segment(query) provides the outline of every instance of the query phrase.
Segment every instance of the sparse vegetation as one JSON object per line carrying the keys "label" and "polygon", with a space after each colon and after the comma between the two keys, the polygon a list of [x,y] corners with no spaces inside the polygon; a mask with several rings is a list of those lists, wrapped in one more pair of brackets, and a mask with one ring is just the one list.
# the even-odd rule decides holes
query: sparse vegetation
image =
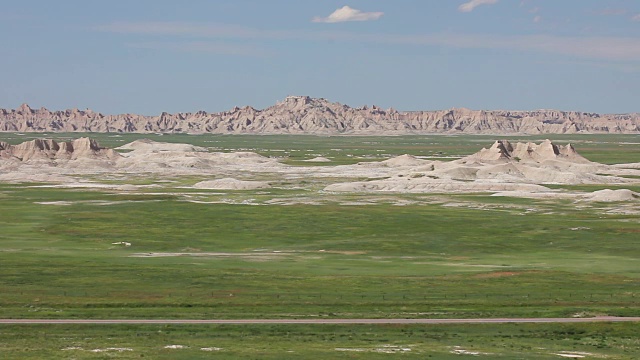
{"label": "sparse vegetation", "polygon": [[[136,182],[161,186],[133,193],[40,187],[35,184],[0,184],[0,199],[3,209],[0,219],[0,307],[4,318],[260,318],[373,317],[562,317],[604,315],[639,316],[640,272],[636,263],[640,253],[637,237],[640,227],[637,215],[612,212],[606,203],[580,208],[568,200],[535,200],[489,196],[485,194],[373,195],[325,195],[328,200],[315,205],[298,202],[287,206],[270,204],[273,199],[303,198],[310,202],[315,195],[295,187],[295,181],[282,188],[265,191],[213,191],[181,189],[203,178],[176,178],[169,182],[141,177]],[[14,358],[97,357],[107,355],[85,349],[130,348],[135,350],[109,353],[115,357],[192,358],[211,356],[200,348],[219,347],[218,357],[297,358],[301,357],[370,358],[389,356],[372,350],[387,345],[411,347],[402,357],[458,358],[454,348],[493,354],[491,358],[547,358],[560,351],[583,351],[621,359],[638,357],[634,324],[585,324],[575,325],[395,326],[112,326],[0,326],[0,352]],[[298,150],[333,158],[338,163],[357,162],[355,158],[393,156],[403,154],[448,156],[463,155],[476,151],[481,137],[316,138],[312,137],[203,136],[171,135],[160,140],[211,146],[213,140],[221,150],[251,147],[265,155]],[[638,159],[635,147],[612,146],[617,136],[599,136],[589,146],[602,162]],[[102,134],[99,142],[110,146],[133,135],[124,134],[116,139]],[[184,344],[188,349],[164,349],[170,344]],[[366,351],[339,351],[335,348],[362,349]],[[110,179],[115,184],[131,180]],[[78,346],[84,350],[60,350]]]}
{"label": "sparse vegetation", "polygon": [[253,326],[137,325],[113,325],[109,326],[81,325],[56,325],[0,326],[0,350],[14,358],[27,359],[60,358],[88,359],[105,358],[130,359],[148,358],[157,359],[208,359],[212,357],[224,359],[252,358],[269,359],[329,358],[334,359],[387,359],[391,356],[406,359],[455,359],[478,358],[501,359],[549,359],[562,358],[557,354],[582,354],[587,358],[632,359],[637,358],[639,346],[636,324],[571,324],[564,325],[542,324],[440,325],[436,326],[394,325],[347,325],[257,325]]}

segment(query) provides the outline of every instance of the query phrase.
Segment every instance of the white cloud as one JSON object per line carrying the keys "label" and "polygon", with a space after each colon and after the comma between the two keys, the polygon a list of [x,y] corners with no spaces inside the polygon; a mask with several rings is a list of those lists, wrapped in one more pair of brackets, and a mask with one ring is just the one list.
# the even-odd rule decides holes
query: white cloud
{"label": "white cloud", "polygon": [[382,12],[364,12],[360,10],[354,9],[348,6],[343,7],[338,9],[331,14],[327,17],[316,17],[312,19],[313,22],[322,23],[333,23],[353,21],[368,21],[377,20],[385,14]]}
{"label": "white cloud", "polygon": [[470,12],[474,10],[477,7],[481,5],[490,5],[494,4],[498,2],[498,0],[472,0],[460,5],[458,8],[459,11],[464,12]]}
{"label": "white cloud", "polygon": [[632,17],[632,20],[635,21],[640,22],[640,14],[636,14],[636,15]]}
{"label": "white cloud", "polygon": [[542,17],[538,15],[539,16],[535,16],[533,19],[533,22],[536,23],[538,23],[542,21]]}

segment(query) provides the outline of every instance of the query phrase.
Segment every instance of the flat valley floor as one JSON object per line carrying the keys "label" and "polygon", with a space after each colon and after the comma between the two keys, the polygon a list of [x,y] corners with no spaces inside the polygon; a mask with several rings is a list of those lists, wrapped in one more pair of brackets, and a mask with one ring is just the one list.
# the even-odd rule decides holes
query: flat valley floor
{"label": "flat valley floor", "polygon": [[[122,159],[110,164],[96,158],[0,165],[0,271],[0,318],[33,319],[339,319],[549,318],[636,317],[640,315],[640,173],[640,138],[636,135],[555,135],[549,140],[561,147],[570,143],[585,161],[508,159],[504,161],[471,156],[499,141],[542,144],[542,137],[438,136],[354,137],[97,134],[3,134],[0,139],[13,146],[38,137],[66,141],[89,136],[107,148],[116,148]],[[637,323],[592,322],[553,324],[96,324],[0,324],[0,355],[5,358],[152,358],[156,359],[239,358],[430,358],[545,359],[578,358],[635,359],[640,357]]]}

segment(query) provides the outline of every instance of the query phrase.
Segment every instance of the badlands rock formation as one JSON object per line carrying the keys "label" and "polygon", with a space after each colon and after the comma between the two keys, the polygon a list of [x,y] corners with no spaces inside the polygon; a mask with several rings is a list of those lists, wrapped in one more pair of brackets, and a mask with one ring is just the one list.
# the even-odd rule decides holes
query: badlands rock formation
{"label": "badlands rock formation", "polygon": [[540,144],[528,143],[520,143],[512,144],[508,141],[497,141],[488,149],[484,148],[477,153],[470,156],[468,159],[482,161],[491,161],[514,160],[518,162],[522,160],[527,163],[534,162],[541,162],[553,160],[565,160],[578,163],[590,163],[587,159],[579,155],[571,144],[564,146],[559,146],[547,140]]}
{"label": "badlands rock formation", "polygon": [[0,158],[12,161],[31,162],[42,160],[47,161],[58,162],[67,160],[90,159],[112,161],[117,159],[121,156],[112,149],[101,148],[96,141],[88,138],[80,138],[75,140],[66,142],[58,142],[48,139],[37,139],[25,142],[15,146],[0,141]]}
{"label": "badlands rock formation", "polygon": [[38,139],[27,141],[15,146],[7,143],[0,142],[0,181],[67,182],[73,180],[65,175],[72,173],[97,174],[110,171],[121,158],[120,154],[112,149],[103,148],[98,145],[96,141],[88,138],[80,138],[75,140],[66,142],[58,142],[47,139]]}
{"label": "badlands rock formation", "polygon": [[405,155],[381,162],[398,170],[395,175],[385,179],[369,181],[338,183],[327,186],[324,190],[334,192],[395,192],[418,193],[432,192],[441,193],[464,192],[507,192],[514,197],[519,192],[550,192],[543,184],[627,184],[639,181],[622,177],[622,175],[638,175],[638,171],[634,169],[617,168],[592,162],[579,155],[571,145],[559,146],[547,140],[540,144],[526,143],[511,144],[507,141],[497,141],[489,148],[485,148],[474,154],[457,160],[446,162],[421,160],[409,155]]}
{"label": "badlands rock formation", "polygon": [[615,190],[605,189],[603,190],[596,191],[586,196],[586,200],[601,202],[627,201],[633,200],[640,199],[640,194],[639,194],[627,189],[621,189]]}
{"label": "badlands rock formation", "polygon": [[225,190],[246,190],[265,189],[270,187],[269,182],[257,181],[252,181],[240,180],[232,178],[224,178],[221,179],[206,181],[199,182],[194,185],[194,188],[202,189]]}
{"label": "badlands rock formation", "polygon": [[[170,187],[171,179],[181,176],[201,178],[191,188],[207,190],[256,190],[282,187],[300,190],[315,196],[339,196],[345,192],[374,194],[383,193],[491,193],[496,195],[541,198],[564,198],[588,201],[640,201],[640,196],[632,191],[623,189],[600,191],[589,194],[548,189],[547,184],[605,184],[620,185],[640,183],[640,169],[633,164],[604,165],[592,162],[579,155],[571,145],[559,146],[547,140],[539,144],[496,141],[492,146],[460,159],[448,162],[423,160],[410,155],[404,155],[381,161],[363,162],[350,165],[300,166],[285,165],[279,159],[266,157],[250,152],[212,152],[205,148],[184,144],[172,144],[140,139],[120,147],[121,153],[102,148],[94,140],[84,138],[69,142],[58,143],[52,140],[33,140],[15,146],[0,142],[0,181],[39,181],[65,183],[69,186],[132,191],[140,190],[138,186],[127,183],[128,179],[143,177],[153,179],[157,184],[143,186],[158,187],[161,182]],[[120,185],[101,184],[100,179],[117,180]]]}
{"label": "badlands rock formation", "polygon": [[133,114],[105,115],[89,110],[50,111],[44,108],[34,110],[25,104],[14,110],[0,109],[0,131],[9,132],[94,132],[171,133],[277,134],[378,134],[382,135],[403,134],[452,133],[483,134],[534,134],[557,133],[640,133],[640,114],[604,115],[590,113],[547,110],[529,111],[489,111],[460,109],[402,112],[391,109],[382,109],[375,106],[355,108],[321,99],[304,96],[291,96],[273,106],[260,110],[248,106],[219,113],[209,113],[201,111],[193,113],[162,114],[158,116],[146,116]]}
{"label": "badlands rock formation", "polygon": [[140,139],[116,148],[118,150],[127,150],[136,151],[140,153],[147,152],[153,153],[164,152],[206,152],[209,151],[205,148],[196,146],[189,144],[168,143],[158,142],[153,141],[148,139]]}
{"label": "badlands rock formation", "polygon": [[148,140],[136,140],[117,149],[128,151],[121,153],[114,150],[100,147],[94,139],[81,138],[70,142],[58,142],[46,139],[37,139],[13,146],[6,143],[0,143],[0,181],[37,181],[70,183],[78,181],[78,177],[88,176],[119,177],[139,176],[143,174],[152,174],[157,177],[171,177],[185,175],[220,175],[241,173],[244,169],[253,169],[248,172],[270,171],[281,165],[274,159],[267,158],[251,152],[221,153],[209,152],[208,149],[187,144],[178,144],[155,142]]}

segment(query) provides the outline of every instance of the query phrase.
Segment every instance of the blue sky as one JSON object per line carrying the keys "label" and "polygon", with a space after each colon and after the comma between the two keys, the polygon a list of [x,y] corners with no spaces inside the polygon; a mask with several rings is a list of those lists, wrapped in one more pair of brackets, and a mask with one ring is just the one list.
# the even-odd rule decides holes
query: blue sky
{"label": "blue sky", "polygon": [[23,102],[52,109],[89,108],[105,113],[139,113],[151,115],[162,112],[221,111],[246,104],[262,109],[289,95],[311,95],[354,106],[372,104],[404,110],[429,110],[453,108],[528,110],[546,108],[606,113],[639,112],[640,104],[640,0],[195,0],[187,1],[151,0],[121,0],[99,1],[75,0],[3,0],[0,39],[3,49],[0,59],[0,108],[16,108]]}

